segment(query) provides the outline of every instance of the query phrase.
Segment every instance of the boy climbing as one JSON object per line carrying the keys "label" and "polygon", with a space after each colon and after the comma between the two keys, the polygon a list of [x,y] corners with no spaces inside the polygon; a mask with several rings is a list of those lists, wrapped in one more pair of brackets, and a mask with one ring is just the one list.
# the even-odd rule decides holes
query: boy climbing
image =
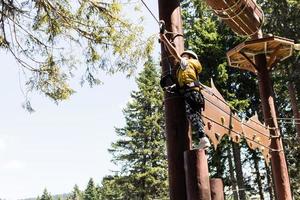
{"label": "boy climbing", "polygon": [[[180,55],[175,48],[166,37],[164,32],[161,31],[160,36],[161,40],[165,45],[172,56],[175,58],[176,62],[179,62],[180,67],[178,68],[176,76],[180,92],[182,90],[185,102],[185,106],[187,117],[192,127],[193,131],[199,139],[199,143],[195,148],[203,149],[207,148],[211,146],[209,139],[205,136],[204,129],[204,124],[201,117],[201,112],[204,107],[204,99],[200,91],[200,83],[198,79],[198,76],[202,69],[202,67],[198,59],[198,56],[194,52],[189,50],[185,51]],[[174,84],[172,87],[174,90]]]}

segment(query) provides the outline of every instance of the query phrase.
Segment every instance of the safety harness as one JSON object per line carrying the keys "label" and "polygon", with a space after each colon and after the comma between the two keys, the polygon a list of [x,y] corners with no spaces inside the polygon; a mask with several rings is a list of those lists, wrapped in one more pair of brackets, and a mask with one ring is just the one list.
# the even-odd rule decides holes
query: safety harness
{"label": "safety harness", "polygon": [[[172,66],[169,57],[168,51],[165,45],[162,43],[163,47],[164,46],[166,54],[168,54],[164,57],[166,57],[168,66],[168,70],[167,74],[164,74],[164,71],[160,81],[160,85],[163,89],[165,91],[169,93],[175,93],[178,91],[179,87],[179,86],[177,83],[177,82],[172,75]],[[165,23],[162,19],[159,23],[160,33],[162,34],[169,33],[171,32],[167,32],[165,27]],[[174,38],[171,40],[174,41]]]}
{"label": "safety harness", "polygon": [[[177,81],[177,80],[174,79],[174,76],[172,76],[172,65],[169,59],[168,51],[166,47],[164,46],[166,54],[167,54],[166,59],[167,59],[168,69],[169,69],[167,73],[162,75],[160,82],[160,85],[163,89],[165,91],[172,94],[177,93],[181,94],[181,95],[187,92],[195,91],[196,86],[197,87],[201,88],[202,86],[201,82],[199,81],[195,81],[185,85],[182,87],[180,87]],[[160,33],[162,34],[166,33],[170,33],[174,34],[172,32],[167,32],[165,28],[165,24],[164,21],[160,21]],[[200,103],[200,104],[194,106],[200,106],[204,111],[204,99],[202,94],[200,93],[201,98]],[[173,42],[175,38],[179,36],[184,36],[180,34],[175,34],[176,35],[172,38],[171,43]]]}

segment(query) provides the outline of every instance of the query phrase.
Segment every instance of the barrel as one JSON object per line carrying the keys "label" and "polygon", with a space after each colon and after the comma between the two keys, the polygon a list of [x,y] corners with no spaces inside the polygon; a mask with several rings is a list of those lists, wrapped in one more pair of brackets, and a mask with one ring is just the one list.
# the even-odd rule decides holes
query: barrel
{"label": "barrel", "polygon": [[237,34],[243,36],[251,36],[257,33],[260,29],[263,23],[264,19],[263,11],[257,4],[255,0],[206,0],[207,4],[210,6],[217,16],[221,19]]}

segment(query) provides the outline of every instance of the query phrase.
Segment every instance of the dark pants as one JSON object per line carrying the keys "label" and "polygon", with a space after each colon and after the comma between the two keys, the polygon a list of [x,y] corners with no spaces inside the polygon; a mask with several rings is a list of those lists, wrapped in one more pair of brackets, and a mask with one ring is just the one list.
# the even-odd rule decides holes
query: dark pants
{"label": "dark pants", "polygon": [[198,138],[202,138],[205,136],[204,129],[204,124],[201,117],[201,113],[204,103],[204,99],[202,95],[199,91],[193,90],[189,90],[191,91],[186,91],[184,94],[185,106],[187,117],[188,118],[190,122],[192,127],[192,131],[195,133]]}

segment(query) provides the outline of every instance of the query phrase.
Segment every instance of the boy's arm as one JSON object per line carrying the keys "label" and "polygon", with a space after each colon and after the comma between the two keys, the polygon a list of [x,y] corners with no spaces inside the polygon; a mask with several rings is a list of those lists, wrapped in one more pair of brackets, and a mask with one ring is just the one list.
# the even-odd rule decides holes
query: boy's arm
{"label": "boy's arm", "polygon": [[160,34],[161,40],[166,45],[168,50],[179,63],[181,61],[181,57],[180,55],[175,48],[166,37],[165,34]]}

